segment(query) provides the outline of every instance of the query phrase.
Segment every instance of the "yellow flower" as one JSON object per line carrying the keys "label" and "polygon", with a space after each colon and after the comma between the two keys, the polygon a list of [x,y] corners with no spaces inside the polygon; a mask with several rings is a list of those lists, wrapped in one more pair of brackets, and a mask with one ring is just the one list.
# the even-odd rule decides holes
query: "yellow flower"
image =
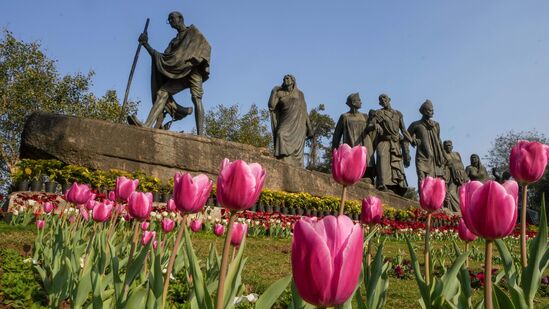
{"label": "yellow flower", "polygon": [[32,174],[32,170],[31,169],[27,167],[28,168],[24,168],[26,169],[24,170],[26,175],[31,175]]}

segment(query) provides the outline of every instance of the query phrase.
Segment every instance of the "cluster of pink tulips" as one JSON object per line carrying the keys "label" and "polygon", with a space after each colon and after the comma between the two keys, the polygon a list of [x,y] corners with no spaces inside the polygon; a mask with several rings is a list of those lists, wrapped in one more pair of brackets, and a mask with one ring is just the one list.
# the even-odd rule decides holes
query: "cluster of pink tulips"
{"label": "cluster of pink tulips", "polygon": [[[194,252],[186,227],[195,232],[203,230],[203,222],[199,217],[189,220],[189,215],[202,212],[214,184],[205,174],[192,177],[189,173],[176,173],[174,177],[173,198],[166,204],[166,211],[176,215],[162,216],[160,220],[150,220],[153,207],[151,194],[137,191],[138,181],[121,177],[117,179],[116,188],[106,199],[97,202],[88,185],[73,184],[64,197],[78,210],[57,209],[60,219],[54,222],[49,215],[36,220],[40,241],[50,234],[50,243],[56,237],[73,244],[75,252],[86,252],[77,258],[83,262],[72,275],[83,280],[92,273],[99,278],[107,271],[119,269],[116,254],[122,254],[127,262],[125,276],[112,275],[122,285],[114,287],[114,302],[119,306],[131,306],[143,288],[133,282],[141,270],[149,276],[147,303],[161,308],[165,307],[170,279],[185,264],[188,278],[192,283],[198,307],[211,309],[229,307],[239,287],[232,282],[239,282],[244,262],[242,258],[248,227],[245,223],[236,222],[239,213],[250,208],[257,202],[266,177],[266,171],[257,163],[248,164],[240,160],[231,162],[226,159],[222,162],[216,186],[217,200],[229,214],[227,226],[218,223],[212,226],[212,232],[219,237],[225,235],[223,250],[217,270],[219,277],[207,284]],[[291,254],[292,278],[284,278],[274,284],[257,302],[258,308],[269,307],[292,280],[295,286],[294,301],[299,298],[320,308],[349,306],[354,295],[360,308],[381,308],[385,302],[389,264],[382,259],[383,241],[372,262],[371,239],[383,217],[383,208],[380,198],[370,196],[363,199],[359,225],[344,214],[346,189],[360,181],[366,170],[367,149],[361,146],[351,147],[345,144],[333,151],[332,178],[342,186],[340,216],[327,216],[322,219],[303,217],[294,224]],[[492,290],[492,247],[495,242],[504,260],[509,260],[505,245],[497,240],[509,235],[514,231],[518,215],[518,184],[514,180],[503,183],[470,181],[460,188],[461,211],[462,215],[458,228],[459,237],[468,243],[479,237],[486,239],[484,306],[492,309],[492,295],[500,292]],[[471,306],[470,295],[465,298],[468,304],[454,303],[458,299],[463,299],[462,290],[447,288],[457,285],[457,272],[467,261],[468,248],[456,258],[446,274],[439,278],[430,273],[430,243],[431,215],[442,208],[446,192],[445,180],[427,177],[420,182],[420,205],[427,213],[424,255],[424,273],[422,274],[413,249],[408,240],[417,280],[426,307],[445,304],[451,307]],[[540,179],[544,172],[549,154],[549,147],[538,143],[520,142],[513,149],[510,158],[511,174],[523,186],[524,202],[528,185]],[[522,281],[539,281],[538,274],[527,269],[545,270],[541,256],[547,256],[547,227],[542,226],[531,251],[531,263],[527,264],[526,241],[521,246]],[[68,297],[78,306],[96,289],[82,293],[80,284],[75,284],[70,294],[63,294],[59,288],[47,287],[52,305],[59,304],[59,298]],[[520,299],[528,307],[532,307],[531,291],[526,287],[513,286],[511,290],[520,292],[513,300]],[[69,223],[88,227],[91,235],[87,243],[81,241],[85,234],[75,236],[61,231],[67,228],[75,234],[78,230]],[[109,260],[104,255],[111,255],[112,263],[110,269],[100,263],[93,263],[94,253],[99,261]],[[365,305],[361,292],[360,278],[364,278],[367,293]],[[42,254],[45,260],[55,260],[46,250],[38,248],[36,255]],[[54,205],[45,202],[43,209],[45,214],[55,213]],[[118,235],[117,227],[131,226],[131,233]],[[210,295],[213,283],[217,285],[214,299]],[[217,264],[217,253],[213,253],[214,259],[207,264]],[[49,223],[57,232],[46,232]],[[116,245],[112,239],[119,239],[122,245]],[[521,227],[525,226],[525,219],[521,218]],[[126,242],[131,247],[124,251]],[[233,250],[232,259],[229,253],[231,246]],[[542,224],[546,223],[543,211]],[[364,250],[365,239],[368,247]],[[365,238],[365,230],[370,232]],[[71,257],[71,252],[63,251]],[[53,271],[44,268],[43,272]]]}

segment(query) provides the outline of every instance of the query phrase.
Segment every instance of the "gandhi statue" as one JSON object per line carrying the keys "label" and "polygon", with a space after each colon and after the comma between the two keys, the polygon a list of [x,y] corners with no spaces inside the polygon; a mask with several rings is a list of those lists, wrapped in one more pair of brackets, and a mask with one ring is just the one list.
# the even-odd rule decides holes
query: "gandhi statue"
{"label": "gandhi statue", "polygon": [[177,33],[176,37],[172,39],[163,53],[155,50],[149,45],[147,32],[143,32],[139,38],[139,42],[148,52],[152,59],[152,71],[151,86],[153,101],[153,105],[145,122],[141,124],[136,118],[129,119],[130,123],[147,127],[163,128],[163,121],[166,114],[170,114],[173,120],[178,120],[192,113],[192,108],[185,108],[178,105],[172,96],[189,87],[191,94],[191,98],[194,105],[197,135],[204,135],[203,125],[204,111],[202,102],[203,90],[202,83],[208,79],[209,73],[211,47],[206,39],[194,25],[185,26],[183,15],[179,12],[170,12],[167,22]]}

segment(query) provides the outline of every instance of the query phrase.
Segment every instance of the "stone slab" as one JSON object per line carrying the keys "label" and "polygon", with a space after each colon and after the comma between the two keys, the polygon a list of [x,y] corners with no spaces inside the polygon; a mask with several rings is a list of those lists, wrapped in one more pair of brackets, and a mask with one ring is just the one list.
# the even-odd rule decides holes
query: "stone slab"
{"label": "stone slab", "polygon": [[[140,170],[148,174],[162,179],[164,183],[178,171],[187,171],[193,173],[204,173],[216,180],[221,161],[225,158],[232,160],[241,159],[247,162],[257,162],[267,170],[266,188],[294,192],[307,192],[316,196],[339,196],[342,188],[332,180],[331,175],[307,170],[286,164],[275,159],[268,148],[260,148],[234,142],[182,133],[111,123],[105,121],[44,113],[33,113],[27,120],[22,136],[20,152],[21,158],[38,159],[57,159],[66,163],[80,165],[95,169],[109,169],[113,168],[130,171]],[[418,207],[417,202],[403,198],[391,193],[378,191],[372,185],[362,182],[348,189],[348,197],[352,199],[361,199],[370,195],[375,195],[381,198],[384,204],[397,208]]]}

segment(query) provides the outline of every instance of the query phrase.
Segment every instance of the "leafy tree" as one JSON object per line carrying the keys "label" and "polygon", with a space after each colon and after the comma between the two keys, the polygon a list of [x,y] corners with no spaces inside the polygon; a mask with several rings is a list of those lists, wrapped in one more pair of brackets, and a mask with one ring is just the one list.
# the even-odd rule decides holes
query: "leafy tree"
{"label": "leafy tree", "polygon": [[21,135],[26,117],[36,111],[47,112],[86,117],[118,122],[121,117],[135,112],[137,103],[131,101],[123,110],[114,90],[109,90],[101,97],[96,97],[90,90],[92,83],[93,72],[62,75],[57,71],[56,61],[47,57],[41,49],[40,43],[36,42],[27,43],[15,38],[9,30],[4,30],[0,42],[0,186],[4,188],[9,182],[9,173],[15,172]]}
{"label": "leafy tree", "polygon": [[[496,137],[488,154],[485,158],[487,162],[487,166],[491,168],[497,168],[502,171],[509,171],[509,157],[512,147],[520,140],[536,141],[547,144],[549,141],[544,134],[535,130],[523,131],[519,132],[511,131]],[[538,182],[529,186],[529,193],[529,203],[530,207],[538,208],[541,200],[541,196],[544,192],[549,199],[549,169],[547,169],[542,179]]]}
{"label": "leafy tree", "polygon": [[206,136],[216,138],[247,144],[258,147],[269,147],[272,142],[272,138],[271,133],[268,129],[267,122],[269,118],[269,112],[265,109],[259,109],[256,104],[252,104],[248,112],[244,115],[240,115],[239,106],[235,104],[230,106],[219,105],[206,113],[204,124]]}
{"label": "leafy tree", "polygon": [[331,154],[331,148],[325,144],[330,145],[333,132],[335,125],[334,120],[329,115],[322,113],[326,110],[324,104],[320,104],[320,105],[312,109],[309,114],[309,117],[313,131],[313,138],[306,140],[306,145],[309,149],[307,169],[325,172],[330,172]]}

